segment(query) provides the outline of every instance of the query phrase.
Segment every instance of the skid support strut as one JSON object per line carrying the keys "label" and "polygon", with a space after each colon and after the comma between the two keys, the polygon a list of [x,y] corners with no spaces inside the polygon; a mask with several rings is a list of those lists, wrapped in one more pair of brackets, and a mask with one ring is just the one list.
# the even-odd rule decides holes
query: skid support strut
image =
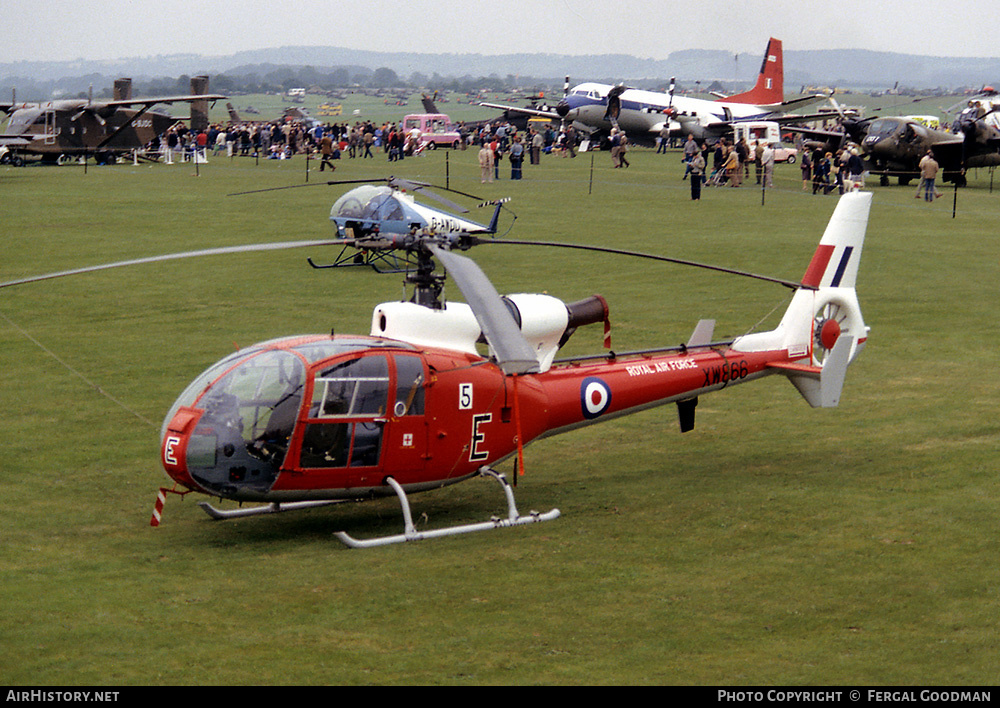
{"label": "skid support strut", "polygon": [[426,531],[417,531],[413,524],[408,498],[401,485],[391,477],[385,479],[396,493],[401,505],[404,518],[404,533],[399,535],[380,537],[364,540],[355,539],[344,532],[338,532],[334,535],[346,545],[352,548],[366,548],[468,533],[479,531],[534,523],[556,519],[561,514],[557,508],[545,513],[533,511],[522,517],[517,510],[512,488],[504,475],[485,467],[479,470],[480,475],[494,478],[503,488],[507,499],[508,509],[508,518],[493,517],[490,521]]}
{"label": "skid support strut", "polygon": [[218,520],[239,518],[290,511],[294,510],[324,506],[343,502],[343,500],[319,500],[317,501],[308,501],[280,503],[276,502],[265,505],[229,510],[221,510],[204,501],[197,504],[212,518]]}

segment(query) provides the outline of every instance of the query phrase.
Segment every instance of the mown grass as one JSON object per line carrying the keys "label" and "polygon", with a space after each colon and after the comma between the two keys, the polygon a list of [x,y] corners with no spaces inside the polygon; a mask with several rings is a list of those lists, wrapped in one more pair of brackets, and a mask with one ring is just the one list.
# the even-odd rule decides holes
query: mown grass
{"label": "mown grass", "polygon": [[[402,529],[393,500],[223,523],[210,522],[189,499],[169,498],[161,528],[147,526],[158,486],[168,481],[158,466],[158,428],[165,411],[194,375],[239,345],[298,332],[368,332],[372,306],[403,294],[401,278],[357,270],[314,271],[304,261],[326,253],[285,252],[171,262],[4,289],[0,298],[1,421],[0,454],[0,679],[7,684],[974,684],[994,681],[998,670],[997,483],[996,360],[992,309],[999,266],[994,228],[998,200],[984,171],[960,194],[953,219],[951,194],[931,206],[913,198],[913,188],[877,188],[858,287],[871,341],[849,373],[841,407],[814,411],[779,376],[702,399],[695,431],[680,436],[674,410],[666,407],[529,446],[517,494],[521,510],[561,508],[563,516],[549,524],[361,552],[346,550],[331,535],[342,528],[360,537]],[[776,188],[763,196],[755,187],[707,190],[700,204],[689,201],[678,157],[634,149],[629,170],[612,170],[605,154],[574,159],[548,158],[518,181],[480,185],[474,151],[437,153],[390,166],[384,159],[343,161],[336,178],[383,177],[391,172],[444,184],[446,162],[451,186],[488,197],[511,196],[512,237],[606,244],[743,268],[784,278],[800,278],[836,201],[802,192],[797,166],[779,166]],[[217,159],[198,169],[183,165],[2,169],[3,249],[0,280],[113,260],[221,245],[325,237],[329,205],[345,188],[315,186],[230,198],[234,191],[305,183],[304,163]],[[666,265],[561,251],[499,246],[473,252],[501,292],[546,291],[568,301],[600,291],[611,303],[614,348],[621,350],[685,341],[698,318],[716,317],[720,337],[773,324],[789,296],[783,287]],[[502,495],[489,481],[477,480],[412,499],[420,526],[476,521],[505,510]],[[579,331],[566,349],[574,353],[598,351],[601,332]]]}

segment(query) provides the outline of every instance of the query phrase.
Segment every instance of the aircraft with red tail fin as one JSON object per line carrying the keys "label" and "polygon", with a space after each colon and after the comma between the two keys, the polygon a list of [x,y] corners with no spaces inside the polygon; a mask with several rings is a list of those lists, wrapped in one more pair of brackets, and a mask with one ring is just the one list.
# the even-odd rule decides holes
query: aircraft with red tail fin
{"label": "aircraft with red tail fin", "polygon": [[785,101],[783,85],[783,54],[781,41],[772,37],[768,42],[756,83],[751,90],[714,101],[675,94],[675,83],[673,79],[668,93],[631,88],[622,84],[614,85],[588,82],[569,88],[569,76],[566,81],[565,95],[554,109],[539,110],[487,103],[479,104],[515,113],[520,112],[561,121],[572,126],[594,140],[608,135],[614,127],[624,131],[632,143],[647,144],[660,137],[665,126],[675,138],[693,135],[697,141],[712,140],[731,134],[733,123],[764,120],[780,122],[800,121],[807,116],[789,115],[788,111],[826,100],[823,95],[809,95]]}

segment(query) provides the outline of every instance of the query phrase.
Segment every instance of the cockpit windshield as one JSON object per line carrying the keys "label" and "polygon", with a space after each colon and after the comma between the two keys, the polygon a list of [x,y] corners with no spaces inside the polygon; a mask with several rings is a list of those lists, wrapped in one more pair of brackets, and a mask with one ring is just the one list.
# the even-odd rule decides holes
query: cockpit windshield
{"label": "cockpit windshield", "polygon": [[896,121],[881,119],[873,122],[869,127],[867,136],[886,136],[892,134],[895,130],[898,124]]}
{"label": "cockpit windshield", "polygon": [[331,210],[330,219],[355,219],[361,221],[370,221],[386,219],[397,220],[403,219],[403,210],[394,196],[392,188],[367,185],[353,189],[342,196],[335,202]]}

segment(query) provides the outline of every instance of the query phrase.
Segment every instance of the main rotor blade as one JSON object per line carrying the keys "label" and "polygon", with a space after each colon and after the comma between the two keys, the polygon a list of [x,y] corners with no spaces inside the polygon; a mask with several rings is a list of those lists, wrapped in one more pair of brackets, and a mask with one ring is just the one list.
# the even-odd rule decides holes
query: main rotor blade
{"label": "main rotor blade", "polygon": [[447,270],[465,297],[482,329],[484,336],[496,355],[499,365],[505,374],[519,374],[539,371],[537,358],[510,312],[504,304],[495,288],[477,264],[469,258],[455,254],[434,244],[426,244],[429,250]]}
{"label": "main rotor blade", "polygon": [[0,289],[11,286],[114,268],[187,258],[248,252],[282,250],[315,246],[336,245],[353,245],[353,240],[347,239],[328,239],[324,240],[279,242],[217,248],[161,255],[115,262],[45,274],[0,283]]}
{"label": "main rotor blade", "polygon": [[475,239],[475,245],[490,244],[543,246],[593,251],[641,258],[684,265],[756,279],[780,284],[791,289],[816,289],[799,282],[761,275],[749,272],[682,259],[620,249],[589,245],[554,242],[499,239],[497,240]]}
{"label": "main rotor blade", "polygon": [[437,194],[430,190],[421,186],[412,188],[415,193],[419,190],[419,193],[438,201],[446,207],[454,211],[461,213],[468,213],[469,210],[442,196]]}
{"label": "main rotor blade", "polygon": [[257,189],[235,193],[230,193],[226,196],[238,196],[265,192],[309,187],[328,186],[342,184],[357,184],[377,182],[379,180],[365,179],[357,179],[355,180],[344,180],[320,182],[316,182]]}

